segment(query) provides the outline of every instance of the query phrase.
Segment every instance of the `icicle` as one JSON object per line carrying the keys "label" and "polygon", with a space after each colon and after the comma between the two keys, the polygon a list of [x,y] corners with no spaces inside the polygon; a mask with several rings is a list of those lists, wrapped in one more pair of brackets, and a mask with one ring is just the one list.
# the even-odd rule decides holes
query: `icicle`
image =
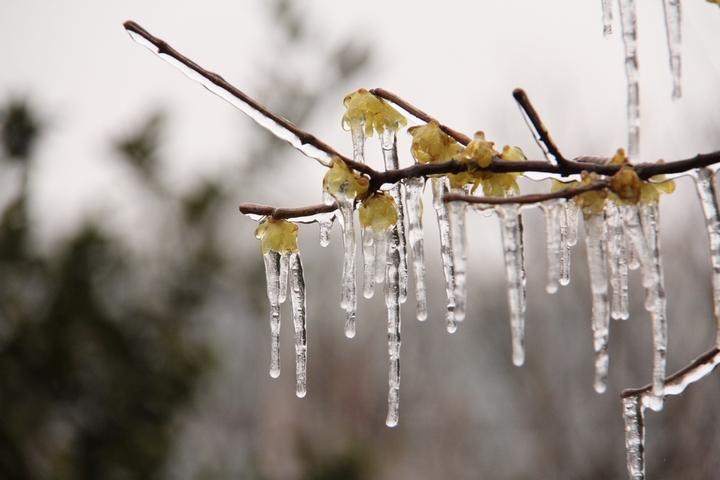
{"label": "icicle", "polygon": [[408,234],[413,258],[412,262],[415,281],[415,287],[417,306],[417,319],[423,321],[427,318],[427,306],[425,280],[425,272],[424,249],[422,215],[423,215],[422,192],[425,182],[423,178],[413,178],[405,180],[406,201],[408,220]]}
{"label": "icicle", "polygon": [[565,208],[563,204],[560,200],[553,200],[540,204],[545,216],[546,240],[547,272],[548,284],[547,282],[546,291],[551,294],[556,293],[559,285],[562,257],[560,215],[565,216]]}
{"label": "icicle", "polygon": [[606,208],[606,214],[608,226],[608,248],[611,277],[610,281],[612,288],[611,317],[615,319],[625,319],[629,318],[628,302],[628,273],[626,253],[626,242],[624,232],[624,225],[620,209],[613,202],[608,202]]}
{"label": "icicle", "polygon": [[440,236],[441,258],[446,284],[447,309],[446,318],[446,324],[448,332],[453,333],[457,330],[457,323],[455,317],[455,277],[454,273],[452,245],[450,235],[450,227],[447,208],[443,200],[444,195],[449,191],[449,185],[446,177],[431,179],[433,190],[433,205],[436,211]]}
{"label": "icicle", "polygon": [[271,358],[270,373],[271,377],[276,378],[280,375],[280,371],[279,335],[280,331],[280,304],[279,300],[280,282],[280,259],[281,255],[277,252],[271,250],[263,254],[266,274],[267,294],[270,304],[271,347]]}
{"label": "icicle", "polygon": [[625,230],[632,244],[632,249],[637,260],[642,267],[642,280],[644,288],[650,288],[652,284],[652,280],[649,269],[653,262],[648,244],[640,222],[638,207],[634,205],[625,205],[622,213],[625,226]]}
{"label": "icicle", "polygon": [[302,263],[299,252],[293,252],[289,254],[289,260],[291,299],[293,313],[294,333],[294,338],[296,361],[296,395],[301,398],[305,396],[306,392],[307,362],[307,343],[306,320],[306,293],[305,282]]}
{"label": "icicle", "polygon": [[365,163],[364,154],[365,138],[365,123],[353,122],[349,124],[350,128],[352,141],[353,155],[353,160],[360,163]]}
{"label": "icicle", "polygon": [[[363,275],[363,294],[365,298],[372,298],[375,286],[376,267],[375,246],[373,229],[370,227],[366,227],[362,229],[362,238],[364,266]],[[382,259],[379,259],[378,263],[382,263]]]}
{"label": "icicle", "polygon": [[[407,259],[407,244],[405,230],[405,218],[403,198],[404,183],[398,182],[391,188],[390,193],[395,201],[398,212],[398,220],[397,224],[398,228],[399,242],[398,246],[400,258],[399,273],[400,303],[404,303],[407,299],[408,268]],[[399,163],[397,151],[397,138],[396,131],[387,127],[381,134],[381,146],[386,170],[395,170],[399,169]]]}
{"label": "icicle", "polygon": [[[560,226],[560,273],[559,284],[566,287],[570,281],[570,270],[571,262],[569,238],[569,228],[567,202],[563,199],[561,199],[561,205],[559,214]],[[577,232],[575,232],[575,236],[577,237]]]}
{"label": "icicle", "polygon": [[682,97],[681,81],[681,54],[680,50],[681,38],[681,9],[680,0],[663,0],[669,55],[670,66],[673,82],[673,91],[672,95],[673,101]]}
{"label": "icicle", "polygon": [[651,285],[648,289],[648,297],[646,308],[651,312],[652,322],[654,351],[653,372],[653,385],[652,394],[648,394],[648,406],[655,411],[661,410],[663,406],[665,374],[666,370],[667,336],[666,298],[661,257],[659,223],[659,203],[655,202],[648,204],[641,204],[640,209],[642,224],[648,243],[652,261],[649,271],[652,280]]}
{"label": "icicle", "polygon": [[525,293],[526,281],[524,266],[523,237],[523,231],[522,218],[519,206],[514,204],[504,204],[497,207],[500,214],[502,227],[502,236],[508,285],[508,294],[512,342],[512,357],[514,365],[521,366],[524,362],[525,355],[523,343],[524,335],[526,297]]}
{"label": "icicle", "polygon": [[279,281],[279,295],[278,297],[280,305],[285,302],[287,296],[288,284],[288,273],[289,255],[285,254],[280,256]]}
{"label": "icicle", "polygon": [[397,224],[388,231],[388,240],[385,289],[385,301],[388,313],[388,335],[389,373],[388,412],[386,425],[390,427],[396,426],[398,422],[399,408],[400,364],[401,330],[399,272],[401,261],[399,247],[400,242]]}
{"label": "icicle", "polygon": [[632,242],[629,238],[626,238],[627,265],[629,270],[636,270],[640,268],[640,262],[639,257],[636,251]]}
{"label": "icicle", "polygon": [[353,338],[355,334],[355,314],[357,305],[356,288],[356,268],[355,251],[356,247],[355,240],[354,217],[353,201],[344,196],[342,191],[337,200],[341,214],[344,252],[344,256],[340,306],[346,310],[347,314],[345,329],[345,333],[348,338]]}
{"label": "icicle", "polygon": [[579,208],[574,201],[570,201],[565,203],[566,209],[567,231],[567,245],[572,246],[576,245],[579,237],[578,234],[578,230]]}
{"label": "icicle", "polygon": [[610,311],[609,313],[606,247],[605,214],[597,214],[585,219],[586,233],[586,246],[592,296],[592,327],[594,338],[595,362],[595,374],[594,387],[597,393],[602,393],[606,390],[609,359],[607,351],[608,341]]}
{"label": "icicle", "polygon": [[612,13],[612,0],[601,0],[602,5],[603,21],[603,34],[606,39],[612,34],[612,22],[613,18]]}
{"label": "icicle", "polygon": [[714,313],[716,325],[716,345],[720,347],[720,212],[720,208],[718,208],[718,198],[715,183],[714,172],[708,168],[696,169],[695,181],[697,189],[701,202],[706,222],[706,228],[709,239],[711,263],[713,269],[712,278],[713,291]]}
{"label": "icicle", "polygon": [[632,396],[623,398],[623,414],[625,426],[625,438],[627,461],[627,468],[631,479],[636,480],[645,480],[645,474],[644,452],[645,446],[644,405],[638,396]]}
{"label": "icicle", "polygon": [[319,226],[320,230],[320,245],[323,247],[327,247],[330,242],[330,231],[332,227],[334,217],[330,217],[329,219],[322,219],[318,221]]}
{"label": "icicle", "polygon": [[384,282],[387,251],[387,241],[388,235],[387,231],[379,230],[373,232],[374,237],[373,242],[375,253],[375,283],[380,284]]}
{"label": "icicle", "polygon": [[632,161],[638,160],[639,154],[640,115],[639,102],[639,81],[637,47],[637,30],[636,7],[635,0],[619,0],[623,38],[625,49],[625,62],[628,94],[627,101],[628,131],[628,158]]}
{"label": "icicle", "polygon": [[463,321],[465,317],[466,313],[467,287],[466,282],[467,248],[466,229],[465,225],[467,206],[466,202],[452,202],[447,205],[449,222],[451,231],[452,258],[454,275],[455,279],[454,287],[455,309],[454,313],[456,321]]}

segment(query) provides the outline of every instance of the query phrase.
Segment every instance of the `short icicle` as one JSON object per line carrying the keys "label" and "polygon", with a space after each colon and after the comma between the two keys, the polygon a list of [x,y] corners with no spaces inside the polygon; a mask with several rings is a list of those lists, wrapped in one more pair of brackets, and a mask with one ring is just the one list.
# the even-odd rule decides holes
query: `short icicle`
{"label": "short icicle", "polygon": [[279,300],[280,282],[280,253],[271,250],[263,254],[266,274],[267,294],[270,305],[271,346],[271,356],[270,373],[271,377],[276,378],[280,375],[280,355],[279,348],[280,318],[280,304]]}
{"label": "short icicle", "polygon": [[612,34],[612,23],[613,19],[612,8],[612,4],[613,0],[601,0],[602,7],[603,25],[603,34],[606,39]]}
{"label": "short icicle", "polygon": [[680,50],[681,44],[681,4],[680,0],[663,0],[667,39],[669,54],[669,60],[673,83],[673,88],[672,97],[674,101],[682,97],[681,78],[681,54]]}
{"label": "short icicle", "polygon": [[631,264],[637,262],[642,268],[642,280],[644,288],[650,288],[652,281],[650,270],[652,263],[651,253],[644,233],[640,221],[638,206],[634,205],[624,205],[622,213],[625,226],[625,231],[631,243],[630,247],[636,260],[634,261],[629,261],[629,267],[635,266]]}
{"label": "short icicle", "polygon": [[718,205],[718,197],[715,182],[714,172],[708,168],[703,168],[695,171],[695,178],[698,194],[701,201],[706,223],[706,228],[709,240],[711,263],[713,271],[712,276],[713,294],[714,312],[716,328],[716,346],[720,346],[720,212]]}
{"label": "short icicle", "polygon": [[612,287],[611,318],[616,319],[622,319],[624,320],[629,318],[628,295],[628,272],[626,252],[626,241],[624,233],[624,224],[621,211],[613,202],[609,202],[606,207],[608,241],[607,245],[611,277],[610,283]]}
{"label": "short icicle", "polygon": [[637,49],[637,25],[636,4],[635,0],[619,0],[621,21],[625,54],[625,62],[627,82],[628,153],[628,157],[632,162],[639,159],[639,137],[640,133],[639,80]]}
{"label": "short icicle", "polygon": [[649,270],[652,281],[647,293],[646,308],[651,314],[653,334],[654,351],[652,392],[647,397],[647,403],[650,408],[655,411],[661,410],[663,406],[667,355],[667,314],[666,309],[667,301],[665,292],[661,253],[659,219],[659,203],[655,202],[647,204],[641,204],[640,211],[642,224],[648,243],[652,262]]}
{"label": "short icicle", "polygon": [[306,392],[307,366],[307,342],[306,319],[306,291],[304,275],[302,263],[299,252],[293,252],[289,254],[289,266],[291,301],[292,305],[294,329],[294,338],[296,362],[296,395],[301,398],[305,396]]}
{"label": "short icicle", "polygon": [[386,425],[392,428],[398,424],[399,410],[400,363],[401,332],[399,271],[401,262],[399,248],[398,224],[388,230],[388,239],[386,275],[384,291],[388,317],[387,325],[388,329],[389,377],[388,410]]}
{"label": "short icicle", "polygon": [[[559,284],[566,287],[570,282],[570,271],[571,261],[569,237],[569,227],[567,203],[569,203],[563,199],[561,199],[561,205],[559,214],[560,224],[560,273]],[[575,236],[577,237],[577,232],[575,232]],[[577,240],[575,237],[575,244]]]}
{"label": "short icicle", "polygon": [[[395,201],[398,213],[398,218],[397,229],[399,238],[399,242],[398,246],[400,258],[399,271],[399,287],[400,303],[404,303],[407,299],[408,270],[407,255],[407,243],[405,229],[405,212],[403,198],[404,183],[398,182],[391,188],[390,193]],[[386,170],[395,170],[399,169],[399,162],[397,150],[397,135],[395,130],[387,127],[380,135],[382,152]]]}
{"label": "short icicle", "polygon": [[502,237],[508,285],[508,294],[512,343],[512,358],[514,365],[519,366],[524,365],[525,353],[523,344],[524,338],[526,298],[526,279],[524,267],[523,236],[522,218],[519,206],[514,204],[504,204],[497,207],[500,214],[502,229]]}
{"label": "short icicle", "polygon": [[642,399],[638,396],[623,397],[623,413],[625,428],[625,439],[628,474],[632,480],[645,480],[645,465],[644,461],[645,439],[644,412],[644,407]]}
{"label": "short icicle", "polygon": [[449,192],[449,183],[446,177],[440,178],[432,178],[431,180],[433,191],[433,205],[436,211],[440,237],[441,259],[445,278],[447,303],[446,322],[447,332],[454,333],[457,328],[457,322],[455,318],[455,276],[454,271],[452,245],[450,233],[450,227],[447,207],[443,199],[444,195]]}
{"label": "short icicle", "polygon": [[412,256],[412,264],[415,281],[416,303],[417,301],[416,313],[418,320],[423,321],[427,319],[427,306],[425,280],[425,271],[424,248],[422,216],[423,212],[422,193],[425,182],[423,178],[413,178],[405,180],[406,203],[408,220],[408,234]]}
{"label": "short icicle", "polygon": [[466,222],[467,204],[464,202],[451,202],[447,205],[451,234],[452,254],[453,269],[455,278],[454,287],[455,309],[455,320],[459,322],[465,319],[466,312],[467,290],[466,278],[467,262],[467,247]]}
{"label": "short icicle", "polygon": [[607,380],[609,361],[607,349],[608,345],[610,312],[609,311],[606,248],[605,214],[592,214],[585,219],[586,233],[586,246],[592,296],[592,327],[594,339],[595,361],[595,373],[594,387],[597,393],[604,393],[607,387]]}
{"label": "short icicle", "polygon": [[555,199],[541,204],[544,214],[545,219],[546,237],[547,275],[548,282],[546,287],[546,291],[551,294],[556,293],[558,289],[561,275],[562,248],[561,245],[561,228],[560,215],[565,216],[565,207],[560,200]]}

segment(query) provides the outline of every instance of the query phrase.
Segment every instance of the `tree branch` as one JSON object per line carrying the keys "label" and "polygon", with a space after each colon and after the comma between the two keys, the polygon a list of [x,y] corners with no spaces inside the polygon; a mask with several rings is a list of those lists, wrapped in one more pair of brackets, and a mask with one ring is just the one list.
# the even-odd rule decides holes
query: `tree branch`
{"label": "tree branch", "polygon": [[249,203],[242,203],[239,207],[240,212],[246,215],[251,215],[270,216],[276,219],[285,219],[305,217],[310,217],[316,215],[335,211],[339,206],[335,203],[328,205],[322,204],[302,207],[288,208],[279,208],[257,204]]}
{"label": "tree branch", "polygon": [[554,199],[564,198],[569,199],[581,194],[589,191],[600,190],[607,187],[610,181],[606,180],[600,180],[591,184],[578,187],[573,187],[546,194],[536,194],[519,196],[497,197],[483,197],[452,192],[444,195],[443,200],[446,202],[461,201],[472,204],[486,204],[490,205],[505,204],[532,204]]}

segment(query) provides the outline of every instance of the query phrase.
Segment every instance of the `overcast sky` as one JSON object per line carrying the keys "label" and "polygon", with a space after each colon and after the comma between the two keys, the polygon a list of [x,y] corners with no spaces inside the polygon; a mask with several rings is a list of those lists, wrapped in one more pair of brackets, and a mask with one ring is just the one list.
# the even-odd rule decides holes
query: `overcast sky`
{"label": "overcast sky", "polygon": [[[32,182],[39,188],[33,210],[43,217],[45,234],[60,235],[100,204],[127,201],[115,189],[128,174],[112,157],[107,141],[138,123],[153,108],[165,108],[170,115],[168,156],[173,159],[172,179],[182,186],[233,161],[254,128],[235,110],[129,39],[121,24],[130,18],[203,66],[218,73],[252,96],[257,90],[258,67],[272,63],[267,8],[259,1],[125,1],[121,2],[6,0],[0,3],[0,98],[26,94],[42,111],[50,127]],[[525,88],[565,155],[596,154],[610,155],[626,142],[624,57],[616,5],[613,37],[603,39],[600,0],[568,0],[545,2],[531,0],[422,2],[377,0],[358,2],[308,0],[300,2],[313,32],[328,45],[352,35],[373,46],[373,65],[340,91],[304,127],[344,152],[350,153],[349,136],[339,128],[343,95],[356,88],[385,87],[450,125],[469,134],[482,129],[492,141],[521,145],[534,159],[540,156],[510,95],[515,86]],[[661,0],[638,0],[642,112],[641,155],[644,160],[684,158],[719,146],[707,133],[720,130],[720,8],[701,0],[683,1],[683,99],[673,103]],[[305,165],[317,177],[319,171],[300,155],[289,151],[289,166]]]}

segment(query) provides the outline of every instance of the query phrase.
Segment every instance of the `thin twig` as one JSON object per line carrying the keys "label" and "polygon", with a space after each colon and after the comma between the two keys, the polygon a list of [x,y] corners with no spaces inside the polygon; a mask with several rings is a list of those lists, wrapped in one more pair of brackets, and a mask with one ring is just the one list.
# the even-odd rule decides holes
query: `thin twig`
{"label": "thin twig", "polygon": [[527,95],[524,90],[518,88],[513,91],[513,96],[525,113],[535,129],[540,139],[546,147],[549,153],[555,158],[558,165],[564,168],[570,166],[571,162],[564,157],[560,152],[557,146],[552,139],[548,131],[542,122],[537,112],[532,105]]}
{"label": "thin twig", "polygon": [[600,190],[607,187],[610,182],[607,180],[600,180],[591,184],[578,187],[572,187],[550,193],[503,197],[485,197],[468,195],[452,192],[444,195],[443,200],[446,202],[461,201],[472,204],[486,204],[490,205],[503,204],[532,204],[554,199],[562,198],[569,199],[581,194],[589,191]]}
{"label": "thin twig", "polygon": [[305,217],[309,217],[324,213],[329,213],[337,210],[338,206],[336,203],[329,205],[324,204],[292,208],[279,208],[257,204],[249,203],[242,203],[239,207],[240,212],[246,215],[253,215],[270,216],[276,219],[285,219]]}

